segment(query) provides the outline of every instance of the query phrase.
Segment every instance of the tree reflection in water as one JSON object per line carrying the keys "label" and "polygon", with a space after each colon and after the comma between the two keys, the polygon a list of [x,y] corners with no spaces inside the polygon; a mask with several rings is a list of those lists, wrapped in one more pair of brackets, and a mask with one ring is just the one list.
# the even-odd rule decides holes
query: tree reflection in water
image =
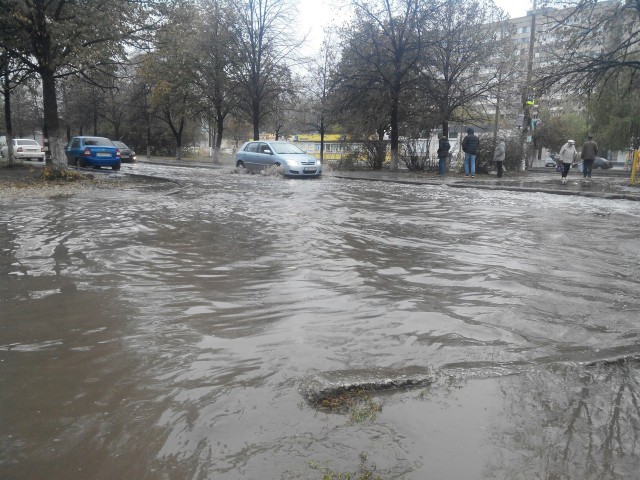
{"label": "tree reflection in water", "polygon": [[531,479],[599,479],[638,478],[640,470],[640,360],[636,359],[601,362],[589,365],[556,365],[552,367],[532,370],[503,383],[503,392],[510,401],[505,402],[506,417],[494,424],[505,428],[496,427],[491,434],[500,454],[489,461],[485,473],[486,478]]}

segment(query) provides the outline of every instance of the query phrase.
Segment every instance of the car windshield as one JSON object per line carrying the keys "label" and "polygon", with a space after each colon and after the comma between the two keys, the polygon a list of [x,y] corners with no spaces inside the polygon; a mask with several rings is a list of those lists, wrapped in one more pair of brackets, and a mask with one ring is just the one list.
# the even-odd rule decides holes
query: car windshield
{"label": "car windshield", "polygon": [[20,139],[16,140],[17,145],[39,145],[35,140],[25,139]]}
{"label": "car windshield", "polygon": [[112,147],[114,146],[112,141],[106,138],[100,137],[93,137],[85,139],[84,144],[88,146],[107,146]]}
{"label": "car windshield", "polygon": [[294,145],[286,142],[279,143],[273,142],[271,145],[275,153],[282,154],[303,154],[304,152]]}
{"label": "car windshield", "polygon": [[117,147],[127,149],[128,147],[122,142],[118,141],[114,141],[114,142]]}

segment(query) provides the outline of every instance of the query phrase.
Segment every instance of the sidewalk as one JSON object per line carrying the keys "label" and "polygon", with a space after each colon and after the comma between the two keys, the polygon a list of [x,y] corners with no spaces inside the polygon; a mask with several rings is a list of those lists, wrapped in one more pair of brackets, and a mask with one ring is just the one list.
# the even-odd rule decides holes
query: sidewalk
{"label": "sidewalk", "polygon": [[462,175],[456,174],[451,174],[442,179],[433,174],[415,174],[407,172],[350,172],[334,171],[333,176],[340,178],[344,178],[402,183],[407,184],[444,185],[453,188],[471,188],[493,190],[501,190],[519,192],[538,192],[562,195],[573,195],[611,199],[622,199],[640,201],[640,188],[629,185],[629,177],[604,173],[600,175],[596,174],[590,179],[586,180],[580,175],[569,175],[569,182],[565,185],[561,184],[559,174],[543,173],[530,171],[507,174],[500,180],[493,175],[478,175],[474,178],[466,178]]}
{"label": "sidewalk", "polygon": [[[443,178],[434,173],[414,173],[401,169],[397,172],[364,170],[352,171],[332,170],[330,166],[323,175],[338,178],[434,186],[445,185],[451,188],[469,188],[523,192],[538,192],[561,195],[575,195],[587,197],[640,201],[640,187],[629,185],[629,173],[621,170],[615,171],[595,171],[591,179],[585,180],[579,172],[570,172],[568,176],[569,182],[565,185],[561,184],[559,174],[551,169],[538,168],[523,172],[506,173],[500,180],[493,174],[479,174],[474,178],[466,178],[460,174],[449,174]],[[189,167],[212,168],[227,168],[235,166],[232,158],[224,158],[218,163],[214,163],[211,157],[185,159],[178,161],[171,158],[153,157],[149,158],[138,156],[138,162]]]}

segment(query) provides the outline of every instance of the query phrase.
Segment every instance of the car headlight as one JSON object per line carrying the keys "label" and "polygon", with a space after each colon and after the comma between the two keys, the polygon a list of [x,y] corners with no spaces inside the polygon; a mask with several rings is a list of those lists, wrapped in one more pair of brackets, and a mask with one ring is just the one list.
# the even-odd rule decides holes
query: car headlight
{"label": "car headlight", "polygon": [[293,159],[285,159],[285,163],[289,166],[291,167],[298,166],[299,164],[297,160]]}

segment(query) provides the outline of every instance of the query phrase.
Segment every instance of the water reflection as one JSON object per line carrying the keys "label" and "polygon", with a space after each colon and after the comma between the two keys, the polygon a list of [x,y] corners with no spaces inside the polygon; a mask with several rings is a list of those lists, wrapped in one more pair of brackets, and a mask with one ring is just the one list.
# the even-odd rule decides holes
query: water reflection
{"label": "water reflection", "polygon": [[590,367],[575,365],[558,365],[548,368],[538,368],[520,376],[504,394],[510,399],[504,411],[509,428],[494,431],[493,440],[499,450],[486,467],[485,478],[533,478],[525,472],[536,472],[536,478],[558,479],[562,478],[607,479],[627,478],[640,470],[640,377],[637,360],[625,360],[613,363],[600,362]]}

